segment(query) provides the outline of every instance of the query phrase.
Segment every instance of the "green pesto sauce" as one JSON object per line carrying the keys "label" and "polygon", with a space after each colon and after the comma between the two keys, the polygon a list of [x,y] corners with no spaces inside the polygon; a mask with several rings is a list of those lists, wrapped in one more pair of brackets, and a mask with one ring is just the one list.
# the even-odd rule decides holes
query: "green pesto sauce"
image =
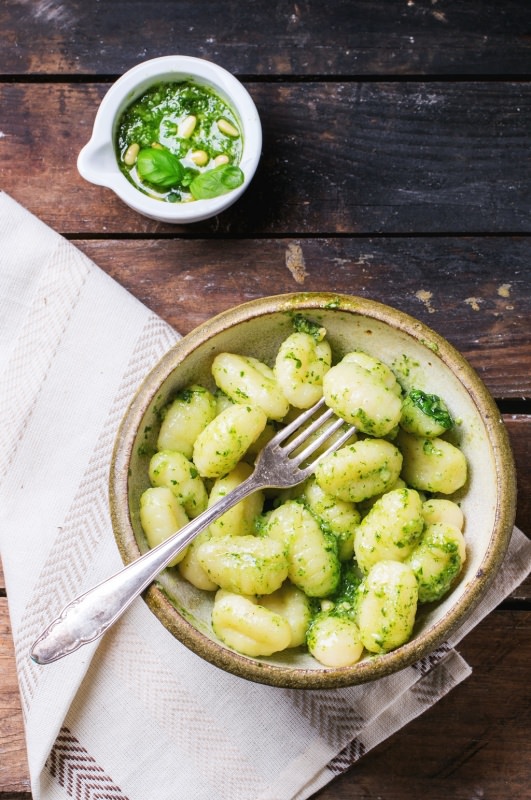
{"label": "green pesto sauce", "polygon": [[[177,82],[165,82],[154,85],[130,105],[120,117],[115,142],[115,150],[121,171],[134,186],[149,196],[169,202],[187,202],[195,199],[188,187],[195,176],[212,169],[215,165],[214,159],[220,156],[227,156],[229,165],[238,166],[241,160],[243,145],[240,124],[233,108],[212,90],[189,81]],[[141,178],[135,164],[129,166],[123,161],[128,149],[133,143],[142,148],[162,148],[178,158],[184,169],[184,176],[178,185],[167,188],[150,184]],[[185,137],[179,136],[179,125],[191,115],[197,119],[192,135]],[[238,132],[237,136],[228,135],[219,130],[218,123],[220,119],[228,121]],[[197,165],[191,156],[199,151],[204,151],[208,157],[206,164]]]}

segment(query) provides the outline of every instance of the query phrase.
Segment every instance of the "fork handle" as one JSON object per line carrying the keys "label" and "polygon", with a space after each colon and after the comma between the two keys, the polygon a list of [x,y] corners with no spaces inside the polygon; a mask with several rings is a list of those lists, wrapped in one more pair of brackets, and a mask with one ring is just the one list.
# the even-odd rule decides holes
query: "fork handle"
{"label": "fork handle", "polygon": [[39,664],[51,663],[73,652],[82,646],[101,637],[106,631],[124,612],[138,595],[151,583],[167,564],[185,548],[196,536],[224,513],[259,487],[252,474],[234,489],[195,518],[169,538],[96,586],[76,598],[65,607],[57,618],[52,621],[35,642],[30,653],[32,660]]}

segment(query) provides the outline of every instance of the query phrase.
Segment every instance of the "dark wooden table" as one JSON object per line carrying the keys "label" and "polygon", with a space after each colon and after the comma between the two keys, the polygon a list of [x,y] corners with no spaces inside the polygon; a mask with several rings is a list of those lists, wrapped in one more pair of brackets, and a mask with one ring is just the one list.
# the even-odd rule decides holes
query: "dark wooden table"
{"label": "dark wooden table", "polygon": [[[189,2],[116,0],[3,0],[0,9],[0,187],[75,244],[103,269],[182,333],[236,303],[264,295],[297,290],[333,290],[375,298],[416,316],[448,338],[467,357],[495,396],[509,431],[517,464],[519,487],[517,524],[531,535],[531,5],[528,0],[374,0],[224,1]],[[264,128],[263,159],[251,188],[243,200],[214,220],[184,228],[155,223],[130,212],[111,192],[85,183],[76,172],[77,153],[89,137],[97,104],[117,75],[144,59],[179,52],[214,60],[241,78],[257,104]],[[319,800],[407,800],[411,798],[520,800],[531,797],[531,583],[529,579],[464,641],[460,649],[473,668],[473,676],[428,712],[366,756],[359,764],[316,795]],[[29,800],[30,792],[5,590],[0,588],[0,800]]]}

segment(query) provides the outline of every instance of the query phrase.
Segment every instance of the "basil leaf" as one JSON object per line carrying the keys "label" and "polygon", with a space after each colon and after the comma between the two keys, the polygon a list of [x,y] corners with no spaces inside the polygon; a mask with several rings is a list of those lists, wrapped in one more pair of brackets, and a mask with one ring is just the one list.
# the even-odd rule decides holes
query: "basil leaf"
{"label": "basil leaf", "polygon": [[228,164],[224,164],[202,173],[196,176],[191,182],[189,187],[194,199],[207,199],[216,197],[226,193],[236,188],[242,184],[244,180],[244,176],[242,171],[239,167]]}
{"label": "basil leaf", "polygon": [[193,179],[200,174],[198,170],[190,168],[185,168],[184,170],[183,177],[181,183],[183,187],[189,187]]}
{"label": "basil leaf", "polygon": [[180,183],[184,172],[184,168],[177,157],[169,151],[149,147],[140,149],[137,158],[136,165],[138,174],[142,180],[159,187],[166,188],[172,187]]}

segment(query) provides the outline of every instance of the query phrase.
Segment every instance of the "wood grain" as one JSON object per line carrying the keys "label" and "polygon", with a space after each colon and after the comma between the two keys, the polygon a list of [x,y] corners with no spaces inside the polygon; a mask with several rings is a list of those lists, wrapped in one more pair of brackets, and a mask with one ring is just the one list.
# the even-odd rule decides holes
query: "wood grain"
{"label": "wood grain", "polygon": [[[517,479],[517,504],[516,523],[529,537],[531,533],[531,477],[529,467],[531,463],[531,415],[506,415],[504,419],[508,430],[514,457]],[[517,597],[531,601],[531,573],[517,592]]]}
{"label": "wood grain", "polygon": [[[242,302],[269,294],[299,291],[343,291],[388,303],[415,317],[444,336],[468,358],[497,399],[531,397],[531,342],[528,321],[531,317],[531,284],[528,271],[530,237],[517,237],[509,239],[393,238],[367,240],[344,238],[297,239],[170,239],[123,241],[75,240],[76,245],[139,299],[184,334],[213,315]],[[304,266],[304,277],[290,269],[289,257],[295,247]]]}
{"label": "wood grain", "polygon": [[[507,0],[503,2],[464,3],[459,0],[421,0],[399,3],[382,0],[333,0],[332,4],[314,0],[293,3],[282,0],[273,4],[227,0],[222,7],[214,0],[199,3],[170,0],[139,4],[133,0],[115,0],[111,3],[98,3],[97,10],[83,0],[21,2],[17,0],[5,0],[0,7],[0,29],[3,33],[3,45],[0,51],[0,72],[7,74],[118,74],[142,60],[178,51],[212,60],[239,74],[262,76],[372,74],[529,74],[531,10],[526,0]],[[36,47],[36,41],[46,42],[46,46]]]}
{"label": "wood grain", "polygon": [[59,232],[72,235],[155,234],[196,236],[200,233],[215,237],[372,234],[529,233],[531,202],[527,168],[529,164],[528,132],[531,126],[531,84],[503,82],[472,83],[410,82],[405,84],[349,82],[325,83],[318,80],[306,83],[248,83],[262,119],[264,134],[263,154],[259,169],[245,197],[217,218],[186,228],[153,222],[129,210],[110,190],[87,183],[76,172],[77,153],[90,137],[95,111],[108,86],[104,84],[37,84],[5,83],[0,86],[0,103],[3,110],[0,171],[1,187]]}
{"label": "wood grain", "polygon": [[0,597],[0,718],[2,722],[0,729],[0,791],[11,792],[28,790],[29,786],[27,763],[20,700],[14,661],[14,654],[6,599]]}

